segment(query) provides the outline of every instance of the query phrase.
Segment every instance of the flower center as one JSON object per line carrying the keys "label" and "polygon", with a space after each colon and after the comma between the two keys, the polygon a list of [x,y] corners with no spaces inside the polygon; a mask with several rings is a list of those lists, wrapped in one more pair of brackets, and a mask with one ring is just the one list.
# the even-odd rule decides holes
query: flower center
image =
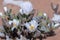
{"label": "flower center", "polygon": [[30,30],[33,30],[34,29],[34,25],[31,25],[30,28]]}
{"label": "flower center", "polygon": [[16,23],[13,23],[13,27],[16,27]]}

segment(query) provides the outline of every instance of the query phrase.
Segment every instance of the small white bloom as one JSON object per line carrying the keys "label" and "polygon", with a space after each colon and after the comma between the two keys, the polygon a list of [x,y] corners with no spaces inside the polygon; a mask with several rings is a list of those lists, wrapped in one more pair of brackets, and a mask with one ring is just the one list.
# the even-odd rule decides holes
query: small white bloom
{"label": "small white bloom", "polygon": [[0,12],[0,16],[3,16],[3,14],[4,13]]}
{"label": "small white bloom", "polygon": [[19,20],[13,19],[13,25],[14,23],[17,27],[19,24]]}
{"label": "small white bloom", "polygon": [[4,7],[4,10],[6,13],[8,9],[6,8],[8,7]]}
{"label": "small white bloom", "polygon": [[19,20],[13,19],[13,27],[17,27],[19,24]]}
{"label": "small white bloom", "polygon": [[27,1],[25,3],[24,1],[21,5],[21,9],[23,10],[23,14],[24,12],[27,16],[33,9],[33,7],[31,3],[32,2]]}
{"label": "small white bloom", "polygon": [[38,25],[38,23],[34,20],[33,20],[30,22],[25,24],[25,25],[30,32],[34,32],[36,29]]}
{"label": "small white bloom", "polygon": [[47,14],[45,13],[42,14],[45,16],[47,16]]}

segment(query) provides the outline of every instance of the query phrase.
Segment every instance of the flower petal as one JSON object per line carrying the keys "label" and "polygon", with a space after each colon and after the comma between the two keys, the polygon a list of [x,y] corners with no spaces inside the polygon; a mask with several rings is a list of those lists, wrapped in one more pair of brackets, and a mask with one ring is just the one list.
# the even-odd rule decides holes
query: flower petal
{"label": "flower petal", "polygon": [[4,13],[0,12],[0,16],[3,16],[3,14]]}
{"label": "flower petal", "polygon": [[8,7],[4,7],[4,10],[6,13],[8,9],[6,8]]}

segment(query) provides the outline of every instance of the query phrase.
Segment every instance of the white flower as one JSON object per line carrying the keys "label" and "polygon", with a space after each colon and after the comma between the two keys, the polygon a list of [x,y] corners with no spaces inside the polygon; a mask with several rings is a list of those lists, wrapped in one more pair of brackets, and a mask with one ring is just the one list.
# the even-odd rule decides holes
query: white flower
{"label": "white flower", "polygon": [[20,7],[22,7],[20,8],[24,11],[22,12],[25,13],[27,15],[33,10],[33,6],[32,6],[31,2],[27,1],[25,2],[23,2]]}
{"label": "white flower", "polygon": [[37,28],[38,27],[38,23],[34,20],[31,20],[31,22],[25,24],[25,25],[30,32],[34,32]]}
{"label": "white flower", "polygon": [[6,8],[8,7],[4,7],[4,10],[6,13],[8,9]]}
{"label": "white flower", "polygon": [[12,22],[14,27],[15,27],[19,25],[19,20],[13,19],[13,20],[8,22],[11,26]]}
{"label": "white flower", "polygon": [[3,14],[4,13],[0,12],[0,16],[3,16]]}
{"label": "white flower", "polygon": [[47,14],[45,13],[42,14],[45,16],[47,16]]}
{"label": "white flower", "polygon": [[14,23],[16,27],[17,26],[19,25],[19,20],[13,19],[13,25]]}
{"label": "white flower", "polygon": [[14,19],[11,21],[9,22],[14,24],[13,25],[13,26],[11,30],[12,30],[12,32],[15,27],[16,29],[19,24],[19,20]]}

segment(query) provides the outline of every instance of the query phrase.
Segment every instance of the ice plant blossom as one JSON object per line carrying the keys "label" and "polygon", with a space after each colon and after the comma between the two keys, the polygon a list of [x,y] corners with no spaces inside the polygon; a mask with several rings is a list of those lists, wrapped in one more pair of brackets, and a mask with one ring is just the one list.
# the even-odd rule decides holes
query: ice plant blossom
{"label": "ice plant blossom", "polygon": [[11,26],[12,22],[14,27],[15,27],[19,25],[19,20],[14,19],[11,21],[10,19],[9,23]]}
{"label": "ice plant blossom", "polygon": [[26,28],[31,32],[33,32],[37,29],[38,25],[38,24],[35,20],[31,20],[30,22],[25,23]]}

